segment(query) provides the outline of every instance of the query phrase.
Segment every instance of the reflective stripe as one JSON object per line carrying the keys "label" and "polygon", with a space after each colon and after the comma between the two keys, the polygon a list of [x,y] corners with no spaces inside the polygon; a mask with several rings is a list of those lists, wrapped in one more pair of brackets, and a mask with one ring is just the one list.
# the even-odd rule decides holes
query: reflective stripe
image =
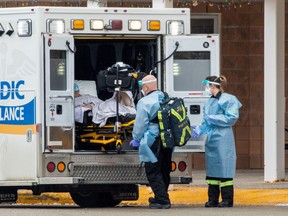
{"label": "reflective stripe", "polygon": [[220,183],[220,187],[233,186],[233,180],[229,180],[231,181],[221,182]]}
{"label": "reflective stripe", "polygon": [[164,126],[163,122],[159,122],[159,126],[160,130],[164,130]]}
{"label": "reflective stripe", "polygon": [[186,110],[184,106],[182,104],[181,108],[183,112],[183,116],[180,115],[176,110],[172,109],[171,108],[171,112],[181,123],[183,121],[185,116],[186,116]]}
{"label": "reflective stripe", "polygon": [[179,146],[180,144],[180,146],[183,145],[183,144],[185,140],[186,132],[187,130],[189,134],[193,133],[191,132],[191,128],[188,126],[186,126],[182,131],[180,142]]}
{"label": "reflective stripe", "polygon": [[216,180],[207,180],[208,185],[220,185],[220,181]]}
{"label": "reflective stripe", "polygon": [[162,114],[159,110],[158,112],[158,116],[159,126],[160,130],[164,130],[164,126],[162,118]]}
{"label": "reflective stripe", "polygon": [[183,117],[176,111],[177,110],[171,109],[171,112],[180,122],[183,121]]}
{"label": "reflective stripe", "polygon": [[167,144],[163,141],[165,140],[164,133],[160,133],[160,139],[161,137],[163,147],[167,148]]}

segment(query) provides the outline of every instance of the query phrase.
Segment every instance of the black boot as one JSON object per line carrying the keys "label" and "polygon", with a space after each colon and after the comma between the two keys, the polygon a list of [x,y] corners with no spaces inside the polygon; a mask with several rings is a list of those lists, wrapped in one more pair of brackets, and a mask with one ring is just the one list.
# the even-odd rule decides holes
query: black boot
{"label": "black boot", "polygon": [[221,187],[221,190],[222,202],[219,203],[218,207],[233,207],[234,190],[233,184],[232,186],[229,186]]}
{"label": "black boot", "polygon": [[220,190],[219,185],[209,185],[208,190],[208,195],[209,199],[208,202],[205,203],[205,207],[216,207],[218,206],[218,202],[220,193]]}

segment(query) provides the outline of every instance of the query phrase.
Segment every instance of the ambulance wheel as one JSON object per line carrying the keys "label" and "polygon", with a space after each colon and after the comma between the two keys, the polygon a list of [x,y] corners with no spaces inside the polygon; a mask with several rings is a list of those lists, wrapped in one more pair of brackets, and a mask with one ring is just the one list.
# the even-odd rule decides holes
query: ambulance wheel
{"label": "ambulance wheel", "polygon": [[81,191],[77,192],[70,192],[71,197],[74,202],[81,207],[86,208],[90,207],[90,208],[109,207],[113,207],[117,205],[122,201],[118,200],[114,200],[112,194],[108,192],[98,192],[84,191]]}

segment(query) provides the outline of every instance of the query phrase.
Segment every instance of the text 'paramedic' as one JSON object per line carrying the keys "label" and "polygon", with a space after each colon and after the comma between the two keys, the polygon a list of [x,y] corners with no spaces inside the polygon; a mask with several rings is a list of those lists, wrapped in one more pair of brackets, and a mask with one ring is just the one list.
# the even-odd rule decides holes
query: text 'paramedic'
{"label": "text 'paramedic'", "polygon": [[16,82],[14,81],[9,82],[7,81],[1,81],[0,84],[0,100],[4,100],[13,99],[11,100],[18,99],[23,100],[25,96],[19,93],[19,88],[20,86],[25,84],[24,80],[20,80]]}

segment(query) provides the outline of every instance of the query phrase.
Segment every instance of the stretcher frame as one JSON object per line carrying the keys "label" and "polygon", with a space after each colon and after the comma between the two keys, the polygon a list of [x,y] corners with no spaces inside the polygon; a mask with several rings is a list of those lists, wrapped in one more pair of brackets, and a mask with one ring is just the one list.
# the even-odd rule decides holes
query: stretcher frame
{"label": "stretcher frame", "polygon": [[93,125],[83,126],[76,126],[76,134],[78,131],[79,135],[79,141],[82,143],[88,143],[97,145],[102,148],[101,149],[102,152],[107,152],[107,145],[114,143],[115,143],[115,147],[116,151],[120,154],[122,151],[122,147],[123,141],[129,141],[128,136],[130,134],[132,134],[132,131],[135,120],[131,120],[131,121],[123,123],[120,123],[119,127],[116,131],[115,129],[115,125],[113,124],[108,124],[102,127],[98,127],[97,125],[91,124]]}

